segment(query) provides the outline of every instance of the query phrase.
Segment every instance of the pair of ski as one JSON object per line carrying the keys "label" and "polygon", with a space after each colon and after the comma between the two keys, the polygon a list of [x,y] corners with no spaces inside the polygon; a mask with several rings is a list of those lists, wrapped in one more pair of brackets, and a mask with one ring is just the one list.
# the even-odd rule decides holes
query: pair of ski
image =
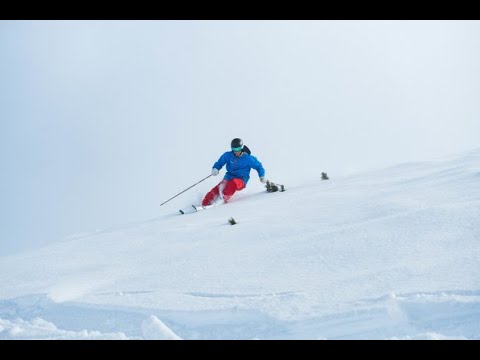
{"label": "pair of ski", "polygon": [[[192,208],[195,209],[191,212],[197,212],[203,210],[208,209],[215,206],[216,205],[210,205],[206,206],[200,205],[192,205]],[[182,215],[187,213],[189,212],[181,209],[179,211]]]}
{"label": "pair of ski", "polygon": [[[265,187],[267,192],[276,192],[278,191],[283,192],[285,191],[285,187],[281,184],[277,184],[267,180]],[[193,210],[192,211],[188,211],[180,209],[179,213],[183,215],[188,213],[202,211],[200,210],[205,210],[216,206],[216,204],[212,204],[212,205],[205,206],[201,205],[192,205]]]}

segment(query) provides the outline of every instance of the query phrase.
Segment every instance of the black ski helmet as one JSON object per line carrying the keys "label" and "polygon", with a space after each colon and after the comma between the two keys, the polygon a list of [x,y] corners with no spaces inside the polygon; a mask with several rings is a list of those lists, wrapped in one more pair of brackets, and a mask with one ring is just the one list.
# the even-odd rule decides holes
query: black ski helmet
{"label": "black ski helmet", "polygon": [[243,149],[243,142],[240,138],[236,138],[231,141],[231,148],[235,148],[242,147]]}

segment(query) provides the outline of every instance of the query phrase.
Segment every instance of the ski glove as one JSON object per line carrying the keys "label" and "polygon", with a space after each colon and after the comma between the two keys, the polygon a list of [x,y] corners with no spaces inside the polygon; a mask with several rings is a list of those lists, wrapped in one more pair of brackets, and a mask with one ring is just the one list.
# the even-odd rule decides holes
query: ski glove
{"label": "ski glove", "polygon": [[260,181],[261,183],[265,183],[266,181],[265,177],[260,177]]}
{"label": "ski glove", "polygon": [[215,168],[212,168],[212,174],[213,176],[217,176],[219,174],[219,170]]}

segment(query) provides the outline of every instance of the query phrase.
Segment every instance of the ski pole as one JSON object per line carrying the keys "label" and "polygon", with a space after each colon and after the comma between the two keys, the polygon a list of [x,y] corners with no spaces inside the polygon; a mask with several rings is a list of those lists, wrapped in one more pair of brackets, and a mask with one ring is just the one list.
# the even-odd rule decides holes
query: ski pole
{"label": "ski pole", "polygon": [[204,178],[193,185],[184,190],[171,198],[165,201],[161,204],[159,205],[161,206],[168,202],[169,201],[183,193],[191,188],[195,186],[201,182],[212,176],[212,174],[210,174],[210,175]]}

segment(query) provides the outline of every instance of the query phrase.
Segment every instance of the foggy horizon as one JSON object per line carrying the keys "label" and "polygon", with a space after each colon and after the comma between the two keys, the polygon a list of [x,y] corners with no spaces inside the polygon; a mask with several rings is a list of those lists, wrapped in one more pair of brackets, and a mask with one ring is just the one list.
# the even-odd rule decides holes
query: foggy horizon
{"label": "foggy horizon", "polygon": [[[0,21],[0,145],[2,201],[1,210],[0,257],[60,240],[70,235],[91,232],[151,218],[171,212],[203,195],[221,179],[225,170],[160,208],[161,203],[208,175],[214,162],[228,149],[231,139],[239,136],[264,166],[267,178],[289,185],[300,185],[328,173],[331,180],[371,169],[378,169],[406,162],[429,160],[478,148],[480,104],[480,51],[476,45],[480,34],[480,21]],[[246,191],[255,192],[263,188],[253,170]]]}

